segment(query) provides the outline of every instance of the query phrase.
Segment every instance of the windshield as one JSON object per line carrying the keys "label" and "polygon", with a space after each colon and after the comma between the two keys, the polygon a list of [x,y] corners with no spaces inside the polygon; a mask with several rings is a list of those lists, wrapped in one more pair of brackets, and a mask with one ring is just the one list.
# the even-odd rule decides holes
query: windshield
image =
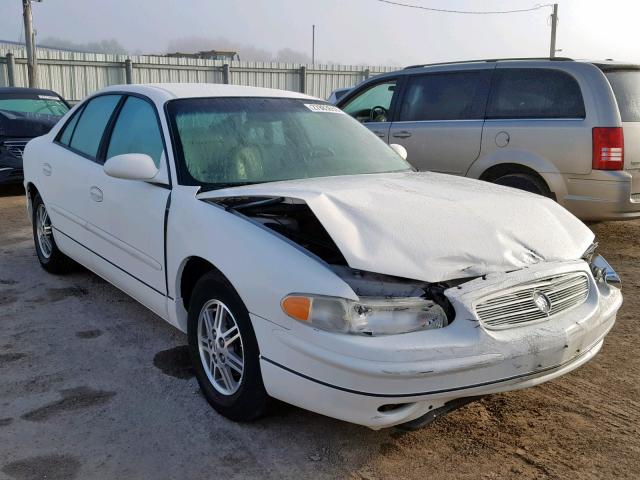
{"label": "windshield", "polygon": [[612,70],[605,73],[610,83],[616,98],[620,112],[622,122],[640,122],[640,70]]}
{"label": "windshield", "polygon": [[178,152],[181,183],[195,185],[224,186],[316,177],[403,171],[411,169],[408,163],[364,127],[334,106],[318,101],[297,99],[245,97],[241,98],[213,98],[173,100],[167,106]]}
{"label": "windshield", "polygon": [[51,95],[36,94],[28,96],[20,95],[21,96],[14,95],[4,96],[0,96],[0,110],[16,114],[41,115],[45,115],[61,117],[69,110],[68,106],[58,97]]}

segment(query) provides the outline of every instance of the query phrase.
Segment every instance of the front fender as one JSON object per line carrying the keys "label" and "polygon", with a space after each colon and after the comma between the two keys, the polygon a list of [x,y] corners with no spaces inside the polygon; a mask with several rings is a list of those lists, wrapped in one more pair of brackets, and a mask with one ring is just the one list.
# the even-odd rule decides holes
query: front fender
{"label": "front fender", "polygon": [[169,281],[169,296],[173,298],[177,326],[186,331],[186,315],[180,297],[181,274],[188,259],[195,256],[205,259],[221,271],[237,291],[250,313],[289,329],[294,321],[284,314],[280,306],[281,299],[290,293],[301,292],[342,297],[356,300],[357,296],[350,287],[322,262],[280,238],[275,234],[222,208],[197,199],[195,187],[174,186],[167,227],[167,269]]}

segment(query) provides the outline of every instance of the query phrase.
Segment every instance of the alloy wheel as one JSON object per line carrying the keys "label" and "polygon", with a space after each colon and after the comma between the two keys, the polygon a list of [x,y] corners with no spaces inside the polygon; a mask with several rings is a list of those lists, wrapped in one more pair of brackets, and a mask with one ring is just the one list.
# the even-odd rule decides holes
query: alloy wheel
{"label": "alloy wheel", "polygon": [[36,225],[37,239],[42,256],[47,259],[50,258],[53,250],[53,242],[51,222],[47,210],[42,202],[38,207],[36,213]]}
{"label": "alloy wheel", "polygon": [[227,306],[219,300],[209,300],[202,308],[198,320],[198,345],[202,366],[212,386],[220,393],[224,395],[232,395],[237,392],[242,382],[244,367],[244,352],[241,334],[237,323],[233,315]]}

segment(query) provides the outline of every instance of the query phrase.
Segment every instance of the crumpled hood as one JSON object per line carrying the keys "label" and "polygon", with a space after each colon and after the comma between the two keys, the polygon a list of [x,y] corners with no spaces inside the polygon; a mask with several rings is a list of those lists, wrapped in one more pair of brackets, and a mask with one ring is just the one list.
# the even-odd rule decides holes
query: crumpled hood
{"label": "crumpled hood", "polygon": [[430,282],[478,276],[490,273],[510,271],[541,262],[573,260],[580,258],[594,240],[594,235],[582,222],[552,200],[528,193],[475,180],[433,173],[402,172],[398,173],[317,178],[237,187],[200,194],[198,198],[211,198],[247,196],[279,196],[303,200],[323,225],[352,268]]}

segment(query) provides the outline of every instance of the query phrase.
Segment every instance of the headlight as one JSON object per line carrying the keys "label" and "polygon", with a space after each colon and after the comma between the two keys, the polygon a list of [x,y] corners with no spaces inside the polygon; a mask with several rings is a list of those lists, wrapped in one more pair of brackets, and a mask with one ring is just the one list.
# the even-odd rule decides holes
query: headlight
{"label": "headlight", "polygon": [[606,283],[610,285],[614,285],[620,288],[621,286],[621,279],[615,271],[605,259],[600,255],[596,255],[593,259],[590,265],[593,274],[596,281]]}
{"label": "headlight", "polygon": [[319,329],[335,332],[374,335],[383,335],[396,334],[444,327],[449,323],[444,309],[433,301],[419,297],[403,298],[385,298],[363,297],[358,302],[341,298],[321,296],[291,295],[284,298],[282,302],[283,311],[289,316],[297,320]]}

